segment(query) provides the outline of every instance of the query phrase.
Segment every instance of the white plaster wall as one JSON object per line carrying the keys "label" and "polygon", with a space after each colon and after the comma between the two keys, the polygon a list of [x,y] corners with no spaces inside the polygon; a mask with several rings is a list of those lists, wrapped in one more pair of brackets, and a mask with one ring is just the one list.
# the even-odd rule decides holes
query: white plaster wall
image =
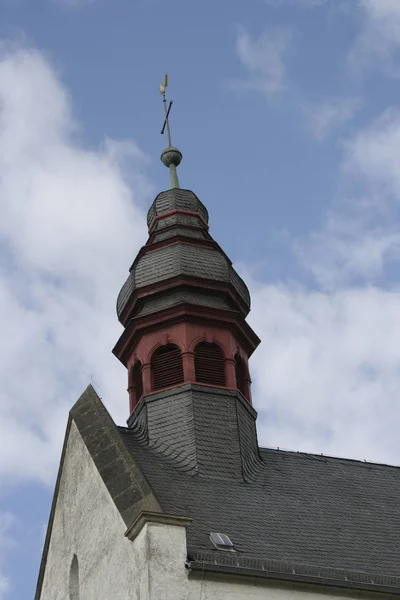
{"label": "white plaster wall", "polygon": [[304,587],[300,588],[295,584],[274,584],[258,579],[250,579],[245,582],[234,579],[218,580],[206,574],[202,579],[199,573],[195,579],[189,578],[188,571],[185,567],[186,553],[186,537],[184,528],[149,523],[146,527],[147,531],[149,558],[149,600],[326,600],[330,597],[335,598],[342,597],[366,599],[377,598],[378,594],[356,593],[348,593],[343,590],[334,590],[322,586]]}
{"label": "white plaster wall", "polygon": [[148,556],[146,532],[144,528],[132,544],[124,535],[126,527],[107,490],[74,423],[72,423],[63,468],[42,590],[41,600],[69,600],[69,571],[73,555],[77,555],[79,564],[80,600],[148,600],[149,595],[147,561]]}

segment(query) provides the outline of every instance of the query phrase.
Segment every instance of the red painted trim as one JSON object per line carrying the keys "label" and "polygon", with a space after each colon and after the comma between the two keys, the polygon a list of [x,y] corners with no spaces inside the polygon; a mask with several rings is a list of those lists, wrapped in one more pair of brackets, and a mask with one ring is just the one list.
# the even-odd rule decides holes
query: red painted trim
{"label": "red painted trim", "polygon": [[203,342],[214,343],[220,348],[223,353],[225,360],[227,359],[227,350],[220,340],[214,335],[201,335],[191,340],[189,347],[189,352],[194,353],[195,349],[198,344]]}
{"label": "red painted trim", "polygon": [[193,246],[198,247],[206,247],[214,249],[216,243],[212,240],[203,240],[195,238],[186,237],[179,235],[175,236],[167,239],[156,243],[143,246],[139,252],[140,256],[147,254],[153,253],[161,248],[165,248],[180,244],[181,245]]}
{"label": "red painted trim", "polygon": [[153,231],[149,234],[149,239],[153,236],[172,230],[178,227],[181,228],[198,231],[204,231],[204,228],[202,224],[196,225],[183,223],[177,224],[178,223],[174,223],[172,224]]}
{"label": "red painted trim", "polygon": [[151,364],[152,359],[153,355],[159,348],[168,344],[174,345],[178,347],[181,353],[181,354],[185,351],[183,347],[182,341],[168,335],[167,334],[167,339],[162,340],[153,345],[149,352],[148,352],[145,364]]}
{"label": "red painted trim", "polygon": [[209,225],[197,211],[191,211],[185,210],[175,209],[155,216],[148,227],[150,233],[155,222],[164,218],[171,216],[175,214],[182,214],[186,215],[193,216],[200,219],[200,220],[204,225],[207,230],[209,229]]}
{"label": "red painted trim", "polygon": [[173,319],[182,317],[190,319],[197,318],[202,320],[207,319],[207,323],[222,324],[226,326],[228,323],[235,324],[248,334],[245,336],[256,345],[260,343],[259,339],[240,312],[235,310],[216,308],[213,309],[207,306],[195,305],[186,302],[182,302],[155,312],[136,317],[128,322],[125,330],[122,334],[120,340],[126,332],[130,331],[134,328],[139,329],[143,327],[168,327]]}
{"label": "red painted trim", "polygon": [[206,290],[214,295],[218,292],[222,292],[228,295],[234,302],[237,306],[241,314],[245,317],[248,313],[248,308],[246,303],[236,291],[232,284],[228,282],[218,282],[214,280],[179,275],[162,282],[142,287],[133,291],[119,318],[120,322],[126,327],[136,303],[147,296],[176,288],[186,287],[205,290],[205,282],[211,282],[212,288]]}
{"label": "red painted trim", "polygon": [[[246,356],[250,356],[261,341],[246,322],[237,312],[229,315],[222,311],[211,313],[206,311],[202,313],[193,310],[193,306],[181,305],[171,307],[173,311],[166,309],[163,315],[159,314],[157,319],[145,320],[139,324],[134,321],[124,330],[113,350],[114,354],[126,367],[133,352],[137,349],[141,339],[158,332],[166,332],[179,325],[190,327],[196,325],[203,331],[209,329],[220,331],[224,329],[232,335],[235,349],[238,344]],[[201,333],[197,332],[196,337]],[[184,352],[188,349],[184,348]]]}
{"label": "red painted trim", "polygon": [[[211,323],[204,318],[201,323],[200,319],[184,317],[177,317],[179,318],[170,319],[165,326],[168,327],[173,327],[181,323],[186,323],[189,325],[195,325],[197,320],[199,323],[199,327],[206,327],[208,322],[209,326],[218,327],[222,327],[229,331],[241,344],[251,354],[254,350],[257,344],[251,344],[248,338],[244,335],[242,330],[234,323],[223,322],[219,323],[215,322]],[[129,331],[126,336],[121,336],[119,348],[115,348],[115,353],[125,365],[128,359],[127,352],[129,355],[131,348],[133,351],[133,346],[137,344],[142,337],[160,330],[160,327],[154,326],[150,327],[146,327],[134,329],[129,335]]]}

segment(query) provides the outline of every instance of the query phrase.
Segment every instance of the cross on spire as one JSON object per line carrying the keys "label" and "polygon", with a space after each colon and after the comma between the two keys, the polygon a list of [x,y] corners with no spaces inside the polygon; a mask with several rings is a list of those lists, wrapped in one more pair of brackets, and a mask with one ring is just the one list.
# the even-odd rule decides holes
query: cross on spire
{"label": "cross on spire", "polygon": [[167,109],[166,89],[168,85],[168,74],[166,74],[163,81],[160,85],[160,92],[163,98],[165,114],[165,119],[161,130],[161,134],[164,134],[166,128],[168,136],[168,147],[161,153],[161,160],[166,167],[169,168],[170,174],[170,188],[178,188],[180,187],[176,168],[180,163],[182,159],[182,155],[180,151],[171,145],[171,138],[169,118],[169,114],[174,101],[170,101]]}
{"label": "cross on spire", "polygon": [[164,76],[164,81],[160,85],[160,92],[163,97],[163,101],[165,113],[165,119],[161,130],[161,134],[164,134],[166,128],[167,128],[168,140],[168,145],[172,147],[171,141],[171,137],[169,119],[169,115],[173,102],[171,100],[167,109],[166,89],[168,85],[168,73]]}

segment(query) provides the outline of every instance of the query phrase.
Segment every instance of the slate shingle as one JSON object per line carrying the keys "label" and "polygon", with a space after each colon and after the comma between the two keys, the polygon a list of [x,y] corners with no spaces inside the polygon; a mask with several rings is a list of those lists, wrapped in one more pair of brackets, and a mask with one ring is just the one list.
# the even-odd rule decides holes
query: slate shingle
{"label": "slate shingle", "polygon": [[147,222],[149,227],[155,216],[160,216],[161,214],[175,210],[182,210],[196,212],[201,216],[206,223],[208,223],[208,212],[206,208],[192,191],[178,188],[174,188],[160,193],[156,198],[148,211]]}
{"label": "slate shingle", "polygon": [[[230,260],[213,240],[208,231],[208,211],[191,190],[171,189],[158,195],[148,212],[148,220],[150,237],[132,266],[130,273],[118,296],[117,303],[117,314],[120,318],[135,290],[165,282],[178,276],[188,276],[205,280],[205,287],[210,286],[210,282],[219,282],[229,285],[241,298],[235,309],[246,314],[250,311],[250,295],[246,285],[233,268]],[[227,294],[220,291],[221,296]]]}
{"label": "slate shingle", "polygon": [[[329,457],[261,448],[262,465],[255,480],[249,483],[231,476],[227,479],[222,459],[220,472],[209,471],[192,475],[176,468],[172,462],[139,440],[134,431],[120,427],[121,436],[140,465],[161,503],[164,511],[168,513],[193,517],[193,523],[187,530],[188,551],[194,555],[221,556],[221,552],[214,551],[208,536],[211,531],[225,532],[234,542],[236,550],[235,559],[239,558],[307,566],[313,569],[334,569],[375,574],[376,578],[400,577],[400,468]],[[216,451],[208,439],[210,453]]]}
{"label": "slate shingle", "polygon": [[134,289],[159,283],[180,275],[190,276],[213,281],[231,283],[246,305],[250,308],[250,297],[247,287],[241,278],[236,273],[223,253],[216,249],[203,246],[204,247],[182,243],[159,248],[140,257],[138,261],[121,290],[117,302],[117,314],[120,315]]}

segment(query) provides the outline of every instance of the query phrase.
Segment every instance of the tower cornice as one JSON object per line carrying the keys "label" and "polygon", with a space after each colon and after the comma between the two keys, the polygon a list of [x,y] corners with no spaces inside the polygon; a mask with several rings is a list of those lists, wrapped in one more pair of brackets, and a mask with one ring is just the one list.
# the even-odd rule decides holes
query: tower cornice
{"label": "tower cornice", "polygon": [[261,341],[238,311],[198,306],[183,302],[167,308],[131,320],[126,326],[113,350],[114,355],[127,367],[131,355],[139,341],[144,335],[162,329],[166,331],[175,324],[185,322],[198,325],[200,330],[205,330],[210,327],[224,327],[230,330],[245,351],[249,358]]}
{"label": "tower cornice", "polygon": [[153,217],[148,227],[150,233],[152,233],[154,228],[155,224],[162,219],[170,217],[176,214],[191,216],[198,218],[202,224],[202,225],[208,232],[209,226],[205,220],[202,215],[197,212],[198,211],[179,209],[174,209],[161,214],[159,214]]}
{"label": "tower cornice", "polygon": [[214,280],[184,275],[178,275],[155,284],[151,284],[132,291],[128,301],[120,313],[119,318],[120,322],[126,327],[131,319],[136,317],[138,312],[137,307],[138,303],[146,301],[152,296],[167,292],[184,288],[207,292],[210,296],[215,295],[223,295],[228,298],[233,310],[237,310],[245,317],[248,312],[248,307],[236,290],[229,282],[217,282]]}

